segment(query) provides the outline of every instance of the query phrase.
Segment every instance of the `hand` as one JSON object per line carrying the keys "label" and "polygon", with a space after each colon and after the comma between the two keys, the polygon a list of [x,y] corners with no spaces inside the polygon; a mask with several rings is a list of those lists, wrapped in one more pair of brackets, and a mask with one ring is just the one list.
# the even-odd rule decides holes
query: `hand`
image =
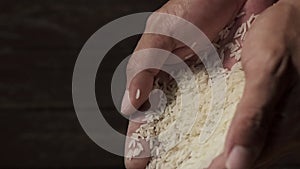
{"label": "hand", "polygon": [[[211,41],[215,38],[220,30],[234,18],[242,6],[245,0],[171,0],[156,12],[166,13],[178,16],[187,20],[201,29]],[[137,109],[141,107],[146,100],[153,87],[153,82],[154,78],[160,72],[157,70],[148,69],[150,70],[143,71],[133,78],[132,82],[127,82],[126,91],[123,100],[121,109],[122,113],[129,115],[135,112],[129,107],[130,103]],[[169,37],[151,34],[144,34],[141,38],[135,50],[136,51],[147,48],[160,48],[171,52],[177,55],[184,60],[184,58],[194,53],[190,49],[181,43]],[[125,159],[125,164],[128,169],[134,169],[145,168],[149,158],[134,158],[136,159],[129,160]],[[127,67],[128,70],[134,69],[136,65],[147,64],[153,60],[139,60],[139,58],[133,55],[130,60]],[[129,122],[128,133],[129,137],[141,124],[134,122]],[[155,19],[151,18],[148,21],[147,26],[154,26],[160,23],[155,23]],[[136,99],[136,93],[139,88],[140,95],[139,99]],[[176,28],[174,24],[174,31]]]}
{"label": "hand", "polygon": [[212,169],[240,169],[261,168],[270,167],[270,164],[282,164],[284,165],[299,164],[300,150],[300,128],[299,121],[300,117],[299,108],[300,102],[299,102],[300,88],[299,80],[300,70],[300,2],[293,0],[281,0],[275,5],[269,8],[260,15],[254,24],[246,37],[243,48],[242,57],[242,64],[245,72],[246,82],[243,96],[239,104],[234,118],[227,136],[224,153],[215,159],[209,168]]}

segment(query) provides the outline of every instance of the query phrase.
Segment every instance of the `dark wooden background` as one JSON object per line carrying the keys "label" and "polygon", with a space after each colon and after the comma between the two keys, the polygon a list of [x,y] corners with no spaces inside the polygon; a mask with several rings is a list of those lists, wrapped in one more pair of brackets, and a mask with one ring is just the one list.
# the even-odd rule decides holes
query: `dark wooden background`
{"label": "dark wooden background", "polygon": [[[84,43],[94,32],[107,23],[124,15],[138,12],[153,11],[162,5],[164,0],[0,0],[0,97],[0,168],[101,168],[105,169],[116,168],[123,168],[123,158],[109,153],[99,147],[89,139],[80,126],[73,108],[71,88],[73,67],[79,52]],[[127,121],[118,114],[112,105],[109,93],[108,83],[97,82],[97,93],[98,101],[102,103],[100,107],[103,111],[108,122],[119,131],[125,133]],[[106,58],[101,73],[101,82],[110,80],[115,61],[131,53],[139,37],[133,37],[125,40],[115,46]]]}

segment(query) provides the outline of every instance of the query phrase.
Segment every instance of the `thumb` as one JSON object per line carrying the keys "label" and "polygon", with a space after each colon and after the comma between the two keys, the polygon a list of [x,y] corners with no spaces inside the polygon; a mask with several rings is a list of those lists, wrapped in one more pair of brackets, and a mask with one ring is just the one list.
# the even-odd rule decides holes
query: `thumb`
{"label": "thumb", "polygon": [[243,52],[244,61],[242,61],[245,72],[246,81],[245,86],[244,93],[238,106],[227,136],[225,147],[226,164],[226,168],[231,169],[248,169],[252,167],[260,154],[265,142],[268,131],[272,123],[273,118],[275,114],[275,108],[278,104],[278,100],[286,89],[283,83],[283,74],[285,74],[286,68],[290,58],[285,56],[284,49],[273,43],[269,43],[268,45],[258,44],[256,40],[250,41],[250,42],[246,40]]}

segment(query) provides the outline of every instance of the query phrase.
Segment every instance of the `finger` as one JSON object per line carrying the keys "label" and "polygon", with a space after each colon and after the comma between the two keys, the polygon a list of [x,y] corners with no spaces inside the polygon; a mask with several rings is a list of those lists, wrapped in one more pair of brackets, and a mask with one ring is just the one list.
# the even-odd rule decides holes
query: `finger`
{"label": "finger", "polygon": [[[142,107],[141,109],[145,109],[143,108],[148,106],[144,102],[148,99],[148,95],[151,91],[154,77],[157,76],[166,82],[170,80],[169,76],[165,73],[150,69],[150,70],[143,71],[136,75],[132,80],[130,84],[128,84],[128,89],[126,92],[124,97],[128,97],[128,100],[135,106],[134,108]],[[134,169],[145,168],[149,160],[150,155],[149,144],[144,140],[140,140],[140,143],[144,146],[144,150],[140,156],[129,159],[130,158],[125,158],[125,163],[126,167],[130,169]],[[192,50],[184,46],[179,48],[174,53],[184,59],[186,55],[190,54]],[[130,136],[140,127],[141,123],[130,121],[128,128],[128,136]],[[130,67],[136,66],[137,60],[138,60],[137,55],[133,55],[132,61],[128,64],[130,69],[135,69]],[[126,142],[125,152],[127,153],[129,152],[128,145],[131,141],[129,138]],[[153,61],[151,59],[146,61],[145,65],[149,64],[151,65]],[[159,46],[161,49],[164,44],[159,43],[152,46]],[[133,113],[134,109],[128,111],[128,110],[122,112],[126,112],[129,114]],[[137,98],[137,90],[139,90],[139,95]],[[161,38],[159,37],[146,37],[149,38]],[[145,36],[140,40],[144,41]],[[137,50],[142,47],[138,46]],[[136,96],[134,98],[128,96]],[[140,61],[145,63],[145,60]],[[167,46],[163,47],[167,49]],[[154,62],[158,62],[155,59]],[[122,103],[124,105],[124,99]]]}
{"label": "finger", "polygon": [[[173,61],[168,59],[168,56],[163,56],[159,53],[155,54],[157,53],[151,52],[142,52],[143,56],[141,58],[141,54],[134,53],[129,61],[127,68],[127,89],[124,95],[121,110],[121,112],[126,115],[129,115],[135,112],[148,98],[149,94],[152,90],[154,78],[160,71],[157,69],[148,69],[140,71],[138,70],[142,68],[153,67],[150,65],[154,65],[160,68],[167,60],[167,64],[178,64]],[[156,48],[162,49],[171,52],[179,57],[180,59],[185,60],[189,59],[193,56],[195,56],[195,54],[191,48],[194,46],[188,47],[180,42],[168,37],[160,35],[148,34],[144,34],[141,39],[135,51],[139,51],[143,49]],[[157,57],[153,58],[156,55],[161,57]],[[134,74],[138,72],[138,74]]]}
{"label": "finger", "polygon": [[[225,152],[227,158],[226,167],[232,169],[246,169],[251,168],[264,145],[265,139],[272,121],[274,115],[273,111],[274,105],[276,105],[279,97],[281,97],[282,91],[279,90],[282,84],[279,83],[285,72],[290,57],[286,57],[285,48],[282,44],[280,38],[266,44],[265,42],[269,39],[269,33],[255,29],[251,30],[248,37],[245,42],[243,52],[242,51],[243,58],[242,62],[245,73],[246,82],[243,96],[237,108],[236,112],[226,139]],[[255,23],[258,24],[259,20]]]}
{"label": "finger", "polygon": [[[197,19],[194,18],[194,16],[190,16],[190,21],[197,20],[197,25],[206,34],[209,39],[214,39],[221,28],[225,25],[231,20],[233,16],[246,0],[241,0],[237,2],[223,3],[216,1],[214,6],[213,4],[201,2],[197,2],[189,8],[183,10],[202,11],[198,13]],[[131,81],[127,81],[127,91],[124,96],[121,108],[121,112],[127,115],[131,114],[140,106],[146,101],[151,90],[154,77],[159,71],[151,69],[146,70],[141,72]],[[139,42],[135,51],[142,49],[153,48],[158,48],[177,53],[183,52],[185,57],[189,58],[192,54],[185,55],[190,52],[185,52],[185,50],[175,51],[173,50],[183,47],[182,45],[171,38],[166,36],[150,34],[144,34]],[[144,66],[150,64],[154,61],[157,62],[155,59],[151,58],[150,53],[146,60],[141,60],[141,57],[134,55],[131,58],[128,65],[128,70],[133,69],[134,70],[137,65]],[[149,27],[157,25],[166,25],[161,23],[163,21],[158,18],[153,18],[148,21],[151,21],[146,25]],[[223,5],[226,5],[226,10],[216,19],[214,11],[219,11],[219,8],[225,9]],[[208,14],[202,15],[208,10],[207,8],[211,9]],[[195,6],[201,7],[203,10],[196,9]],[[175,14],[179,12],[173,10],[178,8],[171,9]],[[168,10],[161,10],[160,12],[168,12]],[[182,2],[175,2],[175,4],[180,3]],[[163,58],[160,62],[164,62]],[[171,8],[174,7],[170,4]],[[215,18],[213,19],[207,19],[209,18]],[[236,5],[231,5],[234,3]]]}
{"label": "finger", "polygon": [[[274,3],[276,1],[272,0],[262,0],[264,1],[258,0],[250,0],[252,1],[247,1],[244,5],[241,11],[245,13],[243,14],[238,17],[236,17],[235,23],[231,30],[231,33],[229,33],[228,37],[221,42],[221,46],[225,45],[235,40],[237,40],[241,47],[242,49],[244,38],[241,37],[235,38],[233,37],[237,36],[235,34],[238,29],[241,28],[242,24],[246,23],[248,25],[252,25],[253,20],[250,19],[253,18],[252,14],[253,15],[259,14]],[[225,54],[223,64],[224,67],[230,70],[233,65],[239,61],[234,57],[230,57],[230,51],[225,51]],[[251,28],[247,25],[247,29]]]}
{"label": "finger", "polygon": [[[185,4],[180,1],[173,1],[166,4],[171,8],[166,7],[166,9],[162,8],[157,11],[164,13],[177,14],[179,9],[174,6],[181,6],[184,4],[182,13],[186,10],[191,11],[202,11],[197,13],[197,17],[189,13],[184,18],[191,22],[196,21],[195,25],[200,28],[210,39],[214,39],[219,31],[221,29],[228,23],[246,0],[240,0],[236,2],[225,3],[222,1],[217,1],[212,4],[205,1],[198,2],[194,2],[194,6],[189,3]],[[121,110],[122,113],[127,115],[131,114],[140,106],[146,101],[151,90],[154,76],[159,72],[158,70],[148,69],[147,70],[140,72],[138,76],[134,77],[134,80],[130,81],[127,81],[127,90],[124,95]],[[179,48],[184,47],[177,43],[169,37],[158,35],[148,34],[144,34],[138,44],[136,51],[141,49],[154,48],[158,48],[163,49],[168,51],[172,51]],[[140,57],[133,55],[130,60],[128,66],[128,70],[133,69],[134,70],[137,65],[142,64],[150,64],[158,61],[148,56],[147,59],[142,59]],[[160,20],[160,18],[154,18],[150,17],[149,23],[147,23],[147,27],[151,27],[161,25],[167,25],[167,27],[162,29],[168,29],[172,24],[168,26],[168,22],[163,24],[164,20]],[[220,11],[221,8],[224,12],[218,17],[214,17],[216,16],[214,11]],[[165,60],[165,58],[161,58],[160,62]],[[183,52],[181,51],[173,51],[176,53]],[[182,56],[185,57],[189,57],[192,55]],[[199,3],[204,3],[200,6]],[[199,10],[199,6],[202,10]],[[215,19],[208,19],[213,18]]]}
{"label": "finger", "polygon": [[259,153],[264,144],[264,140],[274,115],[273,112],[273,107],[275,103],[274,97],[276,92],[276,88],[277,83],[275,79],[269,75],[262,75],[256,74],[252,68],[251,71],[251,75],[248,75],[246,79],[246,84],[243,96],[237,108],[235,116],[233,120],[228,134],[226,151],[225,151],[228,155],[227,163],[226,164],[228,168],[233,169],[246,169],[251,167]]}
{"label": "finger", "polygon": [[[139,141],[135,141],[135,145],[133,146],[131,145],[130,147],[130,141],[132,141],[132,139],[130,138],[135,131],[139,128],[141,124],[136,122],[130,121],[128,126],[127,135],[128,136],[126,141],[125,148],[125,167],[128,169],[144,169],[150,159],[150,151],[148,143],[145,140],[139,139]],[[132,151],[136,148],[138,148],[138,143],[139,143],[142,145],[143,149],[141,153],[137,156],[133,157],[128,157],[132,155],[130,155],[127,153],[131,150]]]}
{"label": "finger", "polygon": [[[161,57],[159,61],[150,56],[156,55],[152,53],[146,53],[147,56],[142,56],[133,54],[128,63],[127,70],[126,75],[127,73],[127,81],[126,90],[123,99],[121,108],[121,112],[126,115],[129,115],[135,112],[135,110],[139,108],[148,98],[148,96],[152,89],[153,85],[154,77],[158,74],[159,70],[155,69],[146,69],[139,72],[139,68],[144,68],[151,67],[148,65],[157,65],[158,67],[163,64],[167,57]],[[174,48],[174,41],[170,38],[165,36],[150,34],[144,34],[140,40],[135,51],[140,51],[138,50],[153,48],[157,48],[165,50],[170,51]]]}
{"label": "finger", "polygon": [[226,169],[225,166],[224,167],[225,161],[226,159],[224,154],[222,154],[220,155],[214,159],[208,168],[209,169]]}

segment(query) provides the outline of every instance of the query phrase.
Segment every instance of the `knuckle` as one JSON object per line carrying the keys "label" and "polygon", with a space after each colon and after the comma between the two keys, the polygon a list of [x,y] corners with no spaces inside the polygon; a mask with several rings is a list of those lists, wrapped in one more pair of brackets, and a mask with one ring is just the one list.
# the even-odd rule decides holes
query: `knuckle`
{"label": "knuckle", "polygon": [[158,17],[156,16],[159,16],[154,13],[152,13],[147,19],[146,23],[146,27],[149,27],[156,24],[157,22],[158,24]]}
{"label": "knuckle", "polygon": [[177,24],[178,26],[178,20],[173,17],[167,12],[160,10],[154,13],[149,16],[146,22],[146,27],[145,32],[150,33],[156,33],[158,32],[162,34],[170,34],[174,33],[176,26]]}
{"label": "knuckle", "polygon": [[263,50],[262,53],[262,57],[264,57],[265,63],[269,63],[263,66],[263,73],[269,74],[273,73],[279,58],[280,56],[281,58],[282,52],[279,50],[281,50],[279,46],[277,47],[279,48],[270,48],[266,50]]}
{"label": "knuckle", "polygon": [[262,117],[261,113],[256,113],[256,114],[248,116],[245,116],[244,124],[246,127],[247,128],[248,128],[255,131],[260,129],[263,123],[262,121]]}
{"label": "knuckle", "polygon": [[164,17],[161,16],[165,16],[161,14],[163,13],[161,13],[157,12],[153,13],[147,18],[146,25],[146,30],[151,31],[152,31],[155,26],[158,26],[162,24],[163,22]]}

